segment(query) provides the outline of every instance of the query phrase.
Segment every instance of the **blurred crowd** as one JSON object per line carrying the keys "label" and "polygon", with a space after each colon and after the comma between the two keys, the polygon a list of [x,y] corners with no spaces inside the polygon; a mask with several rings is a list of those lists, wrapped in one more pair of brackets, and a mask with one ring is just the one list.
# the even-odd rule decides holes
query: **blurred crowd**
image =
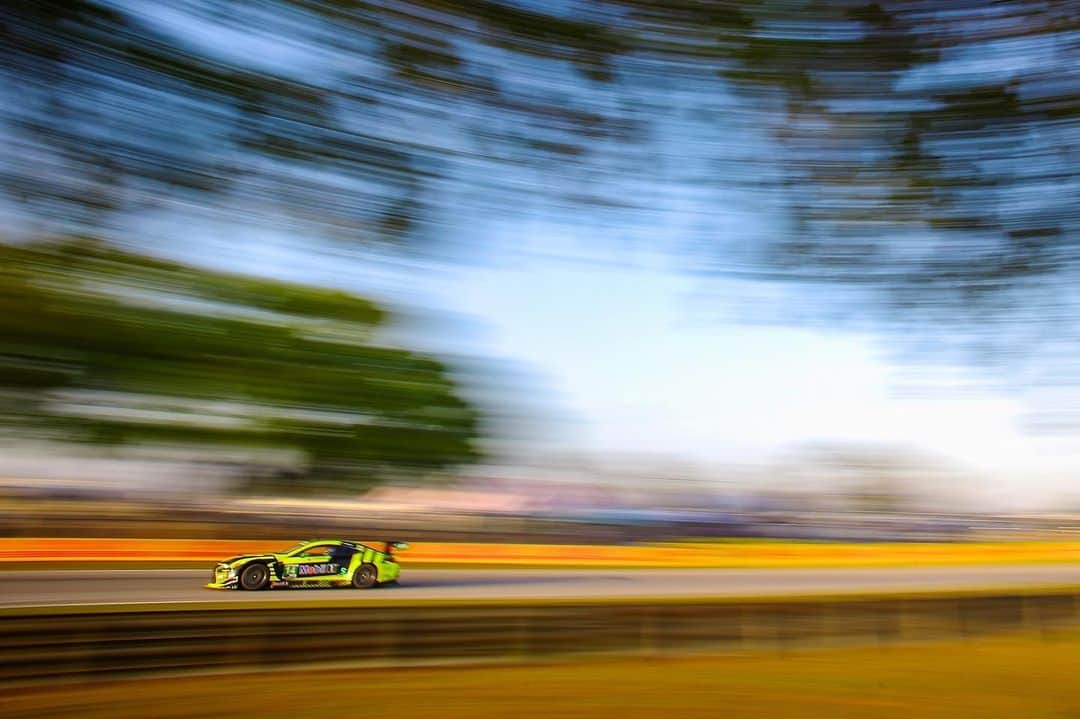
{"label": "blurred crowd", "polygon": [[312,497],[144,492],[110,489],[78,483],[8,480],[0,482],[0,536],[85,536],[92,537],[280,539],[284,541],[313,536],[385,537],[435,541],[556,543],[625,543],[704,539],[772,539],[871,542],[1062,538],[1080,533],[1080,513],[1031,514],[946,510],[931,511],[910,506],[871,510],[850,501],[846,507],[816,508],[790,495],[746,494],[684,489],[677,498],[647,500],[611,485],[588,485],[578,481],[520,481],[464,480],[444,486],[385,486],[362,493]]}

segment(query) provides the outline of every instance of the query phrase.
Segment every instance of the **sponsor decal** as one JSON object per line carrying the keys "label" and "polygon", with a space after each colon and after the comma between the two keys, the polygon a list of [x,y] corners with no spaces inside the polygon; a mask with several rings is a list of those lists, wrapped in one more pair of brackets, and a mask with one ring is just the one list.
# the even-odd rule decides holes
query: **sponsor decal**
{"label": "sponsor decal", "polygon": [[296,566],[297,576],[314,576],[334,574],[338,572],[339,565],[335,563],[323,563],[319,564],[307,564]]}

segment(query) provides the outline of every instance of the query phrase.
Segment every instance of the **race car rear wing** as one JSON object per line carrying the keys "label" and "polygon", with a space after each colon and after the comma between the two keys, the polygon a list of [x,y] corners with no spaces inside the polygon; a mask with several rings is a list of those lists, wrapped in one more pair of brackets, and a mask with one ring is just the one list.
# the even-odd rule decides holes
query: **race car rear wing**
{"label": "race car rear wing", "polygon": [[398,541],[394,541],[386,540],[384,551],[387,554],[393,554],[393,550],[406,550],[409,546],[408,542]]}

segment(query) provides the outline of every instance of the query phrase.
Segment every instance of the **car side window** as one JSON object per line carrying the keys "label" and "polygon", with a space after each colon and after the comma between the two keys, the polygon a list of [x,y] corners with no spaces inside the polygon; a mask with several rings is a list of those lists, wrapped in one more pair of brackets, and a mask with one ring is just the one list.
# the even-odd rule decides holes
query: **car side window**
{"label": "car side window", "polygon": [[316,546],[310,547],[302,552],[300,556],[311,557],[323,557],[329,555],[334,548],[334,545],[318,545]]}
{"label": "car side window", "polygon": [[347,565],[357,550],[354,548],[342,545],[333,547],[330,550],[330,556],[332,561],[339,563],[343,565]]}

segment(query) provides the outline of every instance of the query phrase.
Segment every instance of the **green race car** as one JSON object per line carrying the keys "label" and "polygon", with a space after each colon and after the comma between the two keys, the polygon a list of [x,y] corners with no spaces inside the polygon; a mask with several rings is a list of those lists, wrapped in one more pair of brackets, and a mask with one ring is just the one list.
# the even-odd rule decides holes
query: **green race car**
{"label": "green race car", "polygon": [[369,588],[379,584],[396,583],[401,568],[393,555],[394,550],[406,549],[408,545],[402,542],[387,542],[381,550],[356,542],[341,540],[313,540],[301,543],[281,553],[238,556],[219,562],[214,569],[207,588],[255,590],[270,588],[302,586],[350,586],[358,588]]}

